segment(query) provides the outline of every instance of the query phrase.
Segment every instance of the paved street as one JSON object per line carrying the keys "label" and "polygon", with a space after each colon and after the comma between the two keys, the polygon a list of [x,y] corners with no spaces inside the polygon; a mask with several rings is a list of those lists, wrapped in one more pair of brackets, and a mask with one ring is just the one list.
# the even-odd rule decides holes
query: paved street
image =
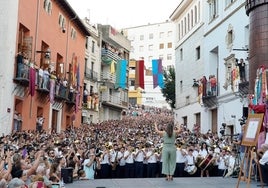
{"label": "paved street", "polygon": [[[218,188],[235,188],[237,184],[237,178],[227,178],[217,177],[203,178],[197,177],[195,178],[174,178],[174,180],[168,182],[163,179],[165,178],[154,178],[132,179],[103,179],[91,180],[75,181],[71,184],[65,184],[66,188],[78,187],[79,188],[213,188],[217,187]],[[260,187],[260,182],[251,181],[250,188],[255,188]],[[248,185],[244,182],[240,182],[239,188],[244,188]]]}

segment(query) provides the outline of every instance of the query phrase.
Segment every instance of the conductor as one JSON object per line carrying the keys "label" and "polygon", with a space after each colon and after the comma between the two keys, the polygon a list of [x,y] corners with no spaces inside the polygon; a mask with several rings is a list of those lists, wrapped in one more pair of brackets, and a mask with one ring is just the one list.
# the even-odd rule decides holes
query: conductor
{"label": "conductor", "polygon": [[166,180],[168,181],[172,181],[176,166],[176,154],[175,139],[175,135],[179,133],[181,133],[181,128],[180,130],[179,126],[177,130],[174,130],[174,128],[173,124],[168,124],[166,127],[165,131],[162,131],[158,129],[158,126],[156,122],[155,124],[155,129],[158,134],[163,137],[163,141],[164,141],[163,145],[162,154],[162,174],[165,174],[166,176]]}

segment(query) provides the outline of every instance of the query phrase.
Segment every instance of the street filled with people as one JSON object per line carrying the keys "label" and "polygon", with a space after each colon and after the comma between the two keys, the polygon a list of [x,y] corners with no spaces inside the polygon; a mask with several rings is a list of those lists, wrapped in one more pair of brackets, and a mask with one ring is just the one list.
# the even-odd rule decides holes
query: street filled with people
{"label": "street filled with people", "polygon": [[[200,125],[195,125],[193,129],[189,130],[187,125],[179,123],[174,123],[174,118],[171,110],[152,107],[136,106],[131,106],[128,110],[123,112],[121,120],[111,120],[94,124],[83,124],[79,127],[73,127],[60,133],[56,133],[50,130],[41,130],[16,131],[9,135],[2,136],[0,141],[1,149],[1,156],[0,187],[14,187],[19,186],[34,187],[40,184],[44,187],[51,187],[55,184],[61,185],[67,181],[79,180],[85,180],[90,181],[96,179],[119,178],[153,178],[164,177],[162,167],[163,158],[162,151],[163,147],[168,144],[173,144],[176,148],[175,163],[175,171],[168,175],[166,179],[172,181],[173,177],[200,177],[221,176],[227,178],[234,175],[238,175],[241,160],[239,144],[236,137],[221,135],[217,133],[213,133],[209,130],[205,133],[200,133]],[[163,137],[166,127],[173,127],[176,134],[174,143],[165,143]],[[65,169],[71,172],[71,179],[67,180],[62,173]],[[267,150],[267,143],[264,147],[263,155],[268,155]]]}

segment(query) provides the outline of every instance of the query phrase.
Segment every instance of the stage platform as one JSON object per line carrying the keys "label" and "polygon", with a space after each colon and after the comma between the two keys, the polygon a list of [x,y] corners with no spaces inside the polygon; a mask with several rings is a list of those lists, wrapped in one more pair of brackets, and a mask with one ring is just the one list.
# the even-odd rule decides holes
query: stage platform
{"label": "stage platform", "polygon": [[[163,178],[159,178],[127,179],[106,179],[84,180],[77,180],[69,184],[65,184],[65,188],[179,188],[232,188],[236,188],[238,180],[237,178],[207,177],[188,177],[186,178],[176,178],[172,181],[167,181]],[[252,180],[250,183],[250,188],[257,188],[261,187],[259,182]],[[243,188],[247,187],[247,183],[243,181],[239,183],[239,188]]]}

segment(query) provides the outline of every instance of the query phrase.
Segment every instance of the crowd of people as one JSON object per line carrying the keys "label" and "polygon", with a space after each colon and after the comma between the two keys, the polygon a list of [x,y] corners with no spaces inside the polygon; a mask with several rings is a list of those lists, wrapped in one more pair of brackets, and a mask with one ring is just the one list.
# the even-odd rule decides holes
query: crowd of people
{"label": "crowd of people", "polygon": [[[72,178],[78,180],[88,180],[110,178],[150,178],[163,177],[163,173],[167,175],[166,179],[171,180],[175,177],[180,177],[221,176],[226,177],[230,176],[234,173],[236,165],[239,161],[237,145],[232,144],[234,138],[227,136],[220,136],[216,133],[212,133],[209,129],[207,133],[201,134],[198,130],[200,129],[188,130],[187,125],[177,124],[174,125],[174,119],[172,111],[153,107],[147,108],[135,106],[124,112],[121,120],[110,120],[95,124],[83,125],[77,128],[71,128],[60,133],[56,133],[49,130],[35,131],[36,130],[22,131],[18,131],[0,138],[0,145],[2,149],[0,157],[0,179],[1,177],[0,187],[6,187],[8,182],[10,188],[15,184],[20,184],[32,187],[38,183],[50,188],[54,184],[61,184],[64,180],[61,171],[67,168],[72,170]],[[176,163],[174,167],[174,172],[169,169],[162,169],[162,163],[168,162],[163,153],[163,148],[167,148],[166,144],[171,144],[171,150],[175,149],[175,157]],[[165,138],[164,134],[166,127],[170,127],[171,124],[177,136],[171,139]],[[267,161],[261,161],[265,166]],[[265,151],[264,156],[268,155]]]}

